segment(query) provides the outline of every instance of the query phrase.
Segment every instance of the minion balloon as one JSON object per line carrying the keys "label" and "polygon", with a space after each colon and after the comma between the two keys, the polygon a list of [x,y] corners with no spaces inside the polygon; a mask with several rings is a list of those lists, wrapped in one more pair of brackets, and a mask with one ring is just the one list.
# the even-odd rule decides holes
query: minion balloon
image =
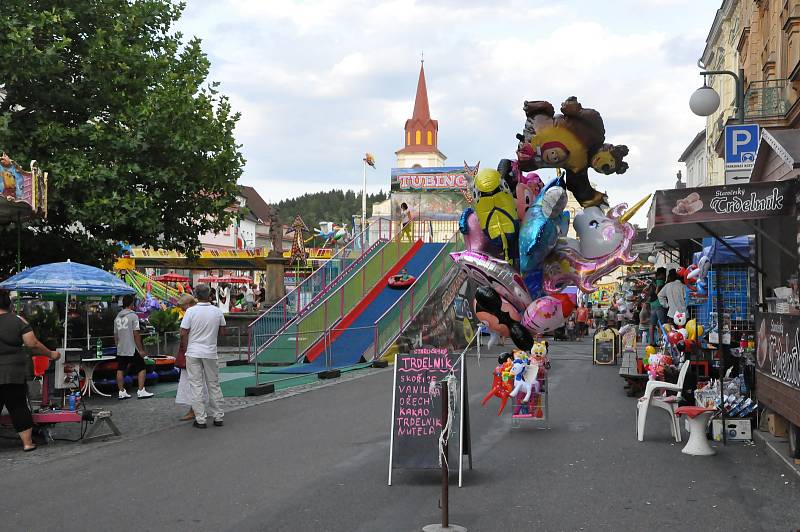
{"label": "minion balloon", "polygon": [[512,265],[517,258],[518,254],[517,238],[519,227],[519,223],[515,201],[506,182],[501,178],[501,174],[493,169],[482,169],[475,175],[473,193],[475,200],[474,209],[482,229],[489,239],[502,251],[504,259]]}

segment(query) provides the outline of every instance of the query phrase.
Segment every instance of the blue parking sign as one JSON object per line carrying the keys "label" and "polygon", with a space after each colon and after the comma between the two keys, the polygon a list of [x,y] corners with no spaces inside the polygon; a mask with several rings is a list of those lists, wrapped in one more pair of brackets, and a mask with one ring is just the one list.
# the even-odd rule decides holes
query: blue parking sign
{"label": "blue parking sign", "polygon": [[726,170],[751,170],[754,164],[760,138],[758,124],[741,124],[725,126],[725,164]]}

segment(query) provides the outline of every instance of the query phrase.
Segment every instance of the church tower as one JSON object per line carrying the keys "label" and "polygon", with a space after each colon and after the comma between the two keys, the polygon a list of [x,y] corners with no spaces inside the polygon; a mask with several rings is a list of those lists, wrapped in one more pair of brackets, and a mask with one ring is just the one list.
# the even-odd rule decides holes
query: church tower
{"label": "church tower", "polygon": [[404,147],[396,152],[396,167],[401,168],[430,167],[443,167],[447,157],[438,150],[438,121],[431,119],[426,84],[423,61],[421,65],[412,117],[406,121],[404,129]]}

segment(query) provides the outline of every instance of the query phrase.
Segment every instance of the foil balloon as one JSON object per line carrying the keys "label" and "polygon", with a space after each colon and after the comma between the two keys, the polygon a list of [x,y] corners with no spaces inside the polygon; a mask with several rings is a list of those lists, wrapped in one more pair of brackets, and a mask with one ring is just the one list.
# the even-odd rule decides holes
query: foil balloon
{"label": "foil balloon", "polygon": [[514,199],[508,186],[498,171],[491,169],[480,169],[474,178],[473,193],[475,201],[474,209],[481,227],[490,240],[502,250],[502,256],[506,261],[513,262],[517,256],[517,236],[519,225]]}
{"label": "foil balloon", "polygon": [[[523,350],[528,351],[534,343],[529,331],[519,323],[515,310],[508,302],[504,301],[493,288],[485,286],[480,286],[476,289],[475,300],[475,306],[478,319],[489,322],[490,329],[498,331],[500,325],[508,329],[504,336],[510,337],[516,346]],[[493,320],[486,318],[495,318]]]}
{"label": "foil balloon", "polygon": [[563,326],[566,320],[566,317],[570,315],[573,309],[573,304],[565,294],[559,294],[556,296],[546,296],[536,299],[526,310],[522,319],[522,324],[529,330],[537,334],[541,334],[555,330]]}
{"label": "foil balloon", "polygon": [[529,285],[529,276],[535,276],[537,271],[540,270],[545,260],[556,245],[561,231],[565,232],[569,221],[569,214],[565,210],[567,199],[567,194],[559,178],[553,180],[542,190],[531,208],[527,210],[520,232],[520,269],[524,277],[530,293],[535,296],[535,287]]}
{"label": "foil balloon", "polygon": [[599,207],[589,207],[577,216],[574,226],[579,238],[577,244],[556,246],[544,265],[544,290],[549,293],[557,292],[567,285],[575,285],[585,293],[590,293],[596,289],[594,285],[599,279],[615,270],[620,266],[632,264],[636,259],[636,255],[630,255],[630,249],[636,235],[636,228],[627,222],[644,203],[649,199],[649,195],[626,212],[627,204],[616,205],[604,215]]}
{"label": "foil balloon", "polygon": [[527,291],[520,275],[511,268],[508,263],[477,251],[463,251],[449,254],[451,258],[474,279],[479,286],[487,286],[493,288],[501,297],[509,302],[520,312],[524,312],[532,300]]}
{"label": "foil balloon", "polygon": [[499,250],[495,247],[486,235],[483,230],[477,216],[472,208],[468,208],[463,211],[459,221],[459,230],[464,236],[465,249],[482,252],[495,256],[499,254]]}

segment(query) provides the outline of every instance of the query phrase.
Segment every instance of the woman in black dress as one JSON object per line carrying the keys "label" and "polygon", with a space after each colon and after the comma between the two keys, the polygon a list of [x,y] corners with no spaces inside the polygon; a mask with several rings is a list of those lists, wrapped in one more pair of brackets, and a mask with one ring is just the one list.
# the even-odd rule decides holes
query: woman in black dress
{"label": "woman in black dress", "polygon": [[23,450],[27,452],[36,448],[32,441],[32,431],[33,423],[31,411],[28,406],[26,381],[29,373],[28,359],[32,354],[46,356],[53,360],[60,358],[60,352],[50,350],[37,339],[26,321],[11,311],[11,300],[8,292],[0,289],[0,412],[4,405],[8,410],[14,427],[23,442]]}

